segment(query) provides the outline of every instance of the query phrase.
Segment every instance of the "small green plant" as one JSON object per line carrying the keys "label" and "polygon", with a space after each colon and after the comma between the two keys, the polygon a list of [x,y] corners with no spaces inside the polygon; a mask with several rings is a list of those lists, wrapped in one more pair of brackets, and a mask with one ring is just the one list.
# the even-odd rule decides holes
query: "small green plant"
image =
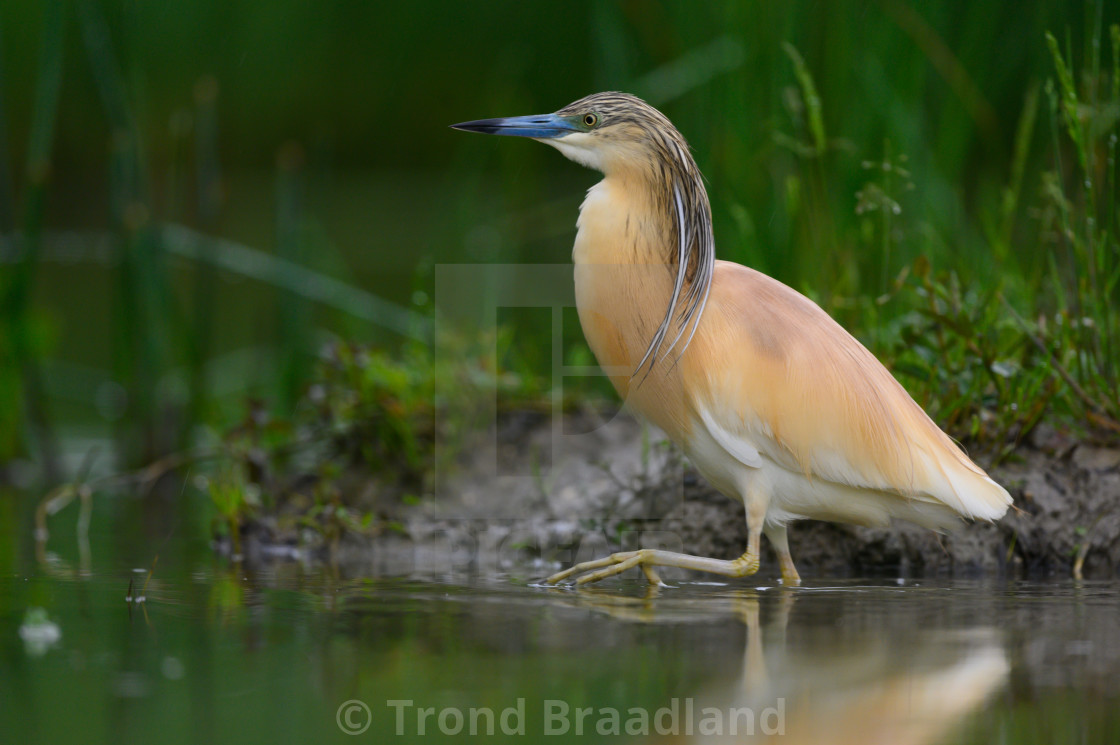
{"label": "small green plant", "polygon": [[431,466],[427,462],[432,449],[434,418],[434,382],[431,356],[423,345],[410,345],[399,360],[384,352],[341,342],[328,348],[322,359],[316,381],[311,390],[309,397],[319,424],[331,434],[336,454],[351,464],[361,463],[377,471],[392,468],[401,469],[402,474],[418,477]]}
{"label": "small green plant", "polygon": [[1047,413],[1058,388],[1045,358],[1000,303],[997,289],[966,288],[955,273],[934,276],[926,259],[920,258],[900,279],[896,298],[911,309],[888,326],[883,342],[893,370],[932,417],[957,439],[982,446],[993,463],[1007,456]]}
{"label": "small green plant", "polygon": [[230,534],[234,553],[240,553],[239,535],[242,528],[265,508],[277,514],[276,528],[282,532],[298,529],[311,532],[334,549],[347,533],[370,535],[383,529],[400,531],[400,524],[387,515],[375,515],[357,494],[389,493],[391,503],[419,504],[419,494],[430,493],[436,466],[437,430],[446,445],[442,453],[449,464],[458,454],[457,445],[490,422],[477,420],[478,401],[487,395],[525,402],[545,387],[524,375],[505,376],[493,363],[496,336],[473,340],[448,336],[438,357],[423,343],[408,344],[398,355],[352,343],[336,343],[324,349],[311,383],[290,419],[275,419],[261,402],[250,402],[247,416],[224,435],[217,456],[223,463],[207,487],[219,515],[214,530]]}
{"label": "small green plant", "polygon": [[244,469],[240,463],[233,462],[222,466],[207,482],[207,490],[217,513],[213,529],[216,534],[227,533],[230,541],[231,554],[236,557],[241,556],[241,529],[257,511],[261,504],[259,485],[248,481]]}
{"label": "small green plant", "polygon": [[357,509],[344,503],[343,492],[338,483],[340,469],[336,463],[328,462],[320,467],[319,479],[314,488],[312,505],[297,519],[300,527],[311,530],[325,541],[334,555],[343,536],[347,533],[367,535],[375,533],[381,527],[376,523],[373,512],[361,512]]}

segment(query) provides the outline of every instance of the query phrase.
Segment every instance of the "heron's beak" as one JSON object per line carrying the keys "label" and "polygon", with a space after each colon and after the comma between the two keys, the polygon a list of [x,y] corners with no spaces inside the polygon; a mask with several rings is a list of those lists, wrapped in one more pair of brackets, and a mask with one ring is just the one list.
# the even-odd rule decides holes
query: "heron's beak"
{"label": "heron's beak", "polygon": [[555,114],[524,116],[478,120],[451,125],[451,127],[460,130],[490,134],[527,137],[537,139],[551,139],[563,137],[579,130],[570,121]]}

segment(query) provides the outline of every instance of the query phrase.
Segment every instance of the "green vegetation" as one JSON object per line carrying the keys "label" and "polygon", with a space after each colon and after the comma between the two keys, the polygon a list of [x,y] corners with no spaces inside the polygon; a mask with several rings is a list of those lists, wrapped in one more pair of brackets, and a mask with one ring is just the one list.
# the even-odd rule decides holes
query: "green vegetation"
{"label": "green vegetation", "polygon": [[[1120,286],[1120,206],[1117,202],[1116,148],[1120,130],[1120,25],[1110,26],[1112,70],[1103,75],[1096,55],[1081,77],[1087,90],[1080,94],[1054,36],[1046,34],[1057,78],[1046,82],[1052,140],[1052,169],[1041,172],[1039,192],[1030,209],[1037,226],[1032,244],[1009,238],[1009,216],[1017,210],[1026,155],[1037,112],[1037,92],[1030,90],[1018,129],[1013,170],[999,210],[985,215],[992,254],[1008,260],[1011,249],[1046,256],[1044,270],[1034,275],[1010,274],[986,289],[965,289],[955,271],[932,280],[927,261],[918,261],[910,289],[918,296],[908,301],[913,311],[896,322],[887,356],[938,420],[956,434],[996,450],[996,459],[1006,456],[1042,418],[1114,439],[1120,431],[1120,328]],[[1027,298],[1025,314],[1006,299],[1005,293]]]}
{"label": "green vegetation", "polygon": [[[1045,34],[1054,64],[1054,78],[1045,82],[1050,114],[1050,167],[1039,174],[1039,193],[1024,201],[1022,187],[1040,103],[1037,88],[1028,89],[1015,137],[1011,172],[999,199],[976,206],[986,235],[974,239],[976,255],[992,255],[1002,264],[999,276],[984,284],[962,280],[967,264],[934,270],[928,257],[920,256],[888,283],[892,252],[901,236],[914,235],[929,227],[914,223],[902,205],[915,187],[905,154],[894,157],[888,140],[882,159],[860,164],[874,177],[857,192],[855,209],[861,245],[881,259],[880,294],[835,295],[822,301],[840,316],[849,308],[858,309],[856,327],[939,423],[959,439],[985,450],[990,463],[1011,454],[1033,427],[1047,417],[1058,425],[1113,438],[1120,432],[1120,381],[1118,370],[1120,307],[1120,207],[1117,196],[1117,140],[1120,135],[1120,25],[1110,26],[1112,69],[1107,73],[1101,70],[1099,6],[1089,47],[1093,52],[1080,77],[1085,90],[1080,93],[1071,71],[1070,52],[1063,55],[1053,35]],[[788,187],[791,201],[817,199],[829,177],[820,165],[829,148],[816,84],[796,49],[785,44],[798,83],[796,111],[805,139],[777,132],[774,140],[804,162],[799,178]],[[1015,231],[1015,218],[1025,202],[1034,229],[1029,233]],[[1045,257],[1031,269],[1023,257]]]}
{"label": "green vegetation", "polygon": [[[295,1],[270,5],[264,41],[225,19],[243,44],[202,40],[204,64],[180,42],[215,21],[203,9],[183,8],[173,24],[145,5],[55,0],[0,11],[0,465],[29,459],[70,499],[79,491],[62,458],[73,429],[113,435],[119,467],[216,462],[206,479],[218,531],[232,534],[262,512],[285,515],[279,530],[309,530],[334,543],[343,532],[392,529],[392,517],[352,495],[354,473],[371,474],[399,500],[430,493],[435,457],[453,458],[464,436],[486,419],[486,397],[497,390],[499,406],[549,410],[562,394],[568,406],[610,395],[598,378],[552,381],[552,319],[506,311],[490,334],[461,333],[434,354],[434,264],[459,262],[566,263],[580,190],[593,179],[542,148],[494,147],[444,131],[447,123],[473,117],[546,111],[595,88],[631,89],[665,110],[692,143],[709,183],[720,257],[750,264],[811,295],[882,357],[937,421],[989,463],[1006,458],[1044,421],[1082,436],[1116,438],[1120,431],[1120,202],[1116,156],[1120,131],[1120,33],[1115,6],[1098,0],[1011,10],[989,2],[918,5],[882,0],[859,18],[843,7],[668,4],[639,23],[631,6],[593,3],[556,24],[548,8],[521,9],[542,45],[497,50],[498,68],[484,86],[451,60],[477,57],[465,27],[492,24],[513,6],[477,7],[468,20],[451,9],[423,22],[427,53],[398,68],[402,39],[372,49],[360,32],[365,11],[308,17]],[[567,365],[589,365],[591,356],[566,312],[561,352]],[[589,26],[593,52],[564,65],[564,77],[540,76],[544,59],[584,47]],[[79,258],[60,258],[61,229],[76,228]],[[303,75],[288,58],[313,60]],[[542,63],[515,70],[519,56]]]}

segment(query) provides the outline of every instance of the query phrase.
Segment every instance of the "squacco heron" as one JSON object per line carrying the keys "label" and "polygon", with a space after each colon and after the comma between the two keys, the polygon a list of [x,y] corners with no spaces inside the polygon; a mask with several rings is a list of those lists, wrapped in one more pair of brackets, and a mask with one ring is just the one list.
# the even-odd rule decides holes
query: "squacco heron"
{"label": "squacco heron", "polygon": [[783,583],[800,582],[788,545],[787,524],[801,518],[884,526],[895,517],[945,531],[964,519],[1000,519],[1011,503],[1010,495],[962,452],[861,343],[807,297],[754,269],[716,259],[709,202],[703,180],[685,139],[662,113],[633,95],[608,92],[590,95],[551,114],[472,121],[452,126],[466,131],[527,137],[553,146],[570,159],[604,174],[581,205],[573,251],[576,300],[581,326],[592,351],[628,407],[663,430],[714,488],[745,505],[748,536],[746,552],[735,560],[721,560],[653,549],[629,551],[582,563],[549,577],[547,582],[595,582],[639,566],[651,583],[661,583],[655,567],[676,567],[734,577],[750,576],[759,569],[761,534],[765,533],[779,560]]}

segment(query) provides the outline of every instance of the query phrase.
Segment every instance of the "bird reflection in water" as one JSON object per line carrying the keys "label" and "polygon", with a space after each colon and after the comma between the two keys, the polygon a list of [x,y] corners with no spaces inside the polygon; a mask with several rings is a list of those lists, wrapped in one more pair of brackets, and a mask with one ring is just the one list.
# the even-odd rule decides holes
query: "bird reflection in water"
{"label": "bird reflection in water", "polygon": [[662,594],[656,585],[639,597],[587,588],[566,600],[626,622],[660,624],[708,623],[719,618],[735,617],[745,628],[742,666],[736,679],[696,691],[683,691],[674,705],[678,713],[659,724],[672,723],[667,734],[650,736],[649,742],[751,742],[812,743],[816,745],[882,743],[912,745],[943,743],[1007,681],[1009,665],[997,631],[986,627],[954,632],[910,630],[903,645],[890,635],[858,628],[857,619],[840,615],[823,624],[812,618],[799,624],[795,607],[804,592],[787,588],[734,589],[688,597]]}

